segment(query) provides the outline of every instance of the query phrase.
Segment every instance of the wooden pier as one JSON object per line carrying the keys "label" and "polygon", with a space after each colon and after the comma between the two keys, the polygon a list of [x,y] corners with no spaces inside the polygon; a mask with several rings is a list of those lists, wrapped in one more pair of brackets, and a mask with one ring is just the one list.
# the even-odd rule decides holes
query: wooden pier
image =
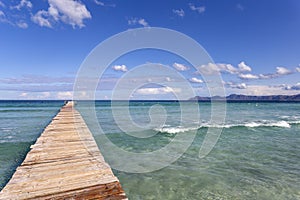
{"label": "wooden pier", "polygon": [[21,165],[19,166],[9,182],[0,193],[0,200],[43,199],[127,199],[118,179],[114,175],[110,167],[104,160],[93,137],[84,121],[78,111],[73,107],[73,102],[68,102],[53,119],[51,123],[46,127],[44,131],[34,144]]}

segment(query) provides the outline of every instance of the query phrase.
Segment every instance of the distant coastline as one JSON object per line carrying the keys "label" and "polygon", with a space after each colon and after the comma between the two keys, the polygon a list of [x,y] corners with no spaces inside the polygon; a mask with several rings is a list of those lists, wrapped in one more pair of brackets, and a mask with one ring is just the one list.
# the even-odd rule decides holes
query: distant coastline
{"label": "distant coastline", "polygon": [[300,102],[300,94],[294,95],[275,95],[257,96],[253,96],[237,94],[232,94],[226,97],[215,96],[213,97],[206,97],[196,96],[192,98],[189,99],[189,101],[209,102],[213,100],[214,101],[218,101],[237,102]]}

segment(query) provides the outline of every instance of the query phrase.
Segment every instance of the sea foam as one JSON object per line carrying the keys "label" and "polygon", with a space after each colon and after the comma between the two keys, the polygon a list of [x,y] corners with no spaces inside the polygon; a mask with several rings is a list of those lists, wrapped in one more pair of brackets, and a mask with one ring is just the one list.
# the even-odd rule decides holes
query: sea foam
{"label": "sea foam", "polygon": [[173,127],[169,125],[163,126],[164,127],[155,128],[154,131],[165,133],[174,134],[186,132],[196,130],[203,128],[224,128],[229,129],[227,128],[242,127],[252,128],[265,127],[272,127],[289,128],[292,126],[290,125],[300,124],[300,121],[289,121],[291,122],[283,121],[276,121],[278,122],[270,121],[262,121],[260,122],[252,122],[241,124],[242,123],[230,124],[212,124],[204,123],[196,127],[183,127],[181,126]]}

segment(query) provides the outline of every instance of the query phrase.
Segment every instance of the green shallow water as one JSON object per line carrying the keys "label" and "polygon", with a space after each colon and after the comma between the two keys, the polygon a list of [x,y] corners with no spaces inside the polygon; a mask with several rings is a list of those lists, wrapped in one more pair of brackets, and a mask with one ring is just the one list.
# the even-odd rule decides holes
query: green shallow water
{"label": "green shallow water", "polygon": [[131,199],[279,199],[300,199],[299,174],[300,169],[299,132],[297,136],[295,131],[299,131],[297,127],[292,127],[288,132],[281,128],[266,129],[262,128],[253,130],[246,128],[225,129],[218,143],[210,154],[206,157],[202,159],[198,159],[199,147],[203,140],[206,129],[199,130],[194,142],[185,154],[178,160],[166,168],[153,172],[145,174],[133,174],[115,171],[121,182],[126,192]]}

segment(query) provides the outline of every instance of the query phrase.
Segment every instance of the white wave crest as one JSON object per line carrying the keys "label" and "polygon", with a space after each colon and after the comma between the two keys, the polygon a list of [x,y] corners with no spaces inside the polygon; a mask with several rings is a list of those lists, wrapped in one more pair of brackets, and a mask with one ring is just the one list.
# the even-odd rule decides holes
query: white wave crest
{"label": "white wave crest", "polygon": [[257,122],[253,122],[245,124],[246,127],[254,128],[255,127],[277,127],[290,128],[291,126],[288,122],[284,121],[280,121],[276,122],[262,122],[264,123]]}
{"label": "white wave crest", "polygon": [[196,130],[200,127],[192,127],[188,128],[180,127],[160,127],[162,128],[158,128],[154,129],[155,131],[168,133],[171,134],[175,134],[189,131]]}
{"label": "white wave crest", "polygon": [[199,129],[202,128],[225,128],[244,127],[252,128],[263,127],[274,127],[289,128],[292,126],[290,125],[300,124],[300,121],[293,121],[289,122],[285,121],[272,122],[268,121],[265,121],[261,122],[253,122],[242,124],[211,124],[205,123],[199,126],[195,127],[183,127],[179,126],[177,127],[173,127],[169,125],[163,126],[165,127],[155,128],[154,131],[167,133],[172,134],[174,134],[186,132]]}

